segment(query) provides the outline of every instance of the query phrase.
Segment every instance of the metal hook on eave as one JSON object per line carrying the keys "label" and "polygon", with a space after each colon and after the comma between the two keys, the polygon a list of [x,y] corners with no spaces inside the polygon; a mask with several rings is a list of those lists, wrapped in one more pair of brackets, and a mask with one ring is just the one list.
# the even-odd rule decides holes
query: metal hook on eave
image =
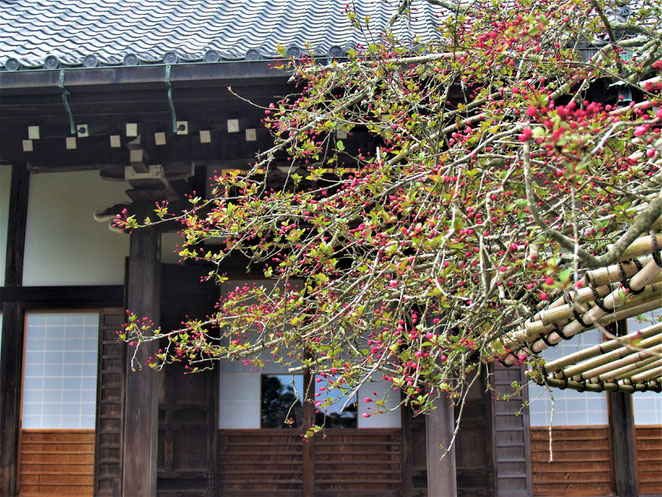
{"label": "metal hook on eave", "polygon": [[167,93],[169,106],[171,112],[173,133],[176,133],[180,130],[177,123],[176,113],[172,96],[172,84],[170,79],[171,73],[171,65],[166,65],[165,80],[168,89]]}
{"label": "metal hook on eave", "polygon": [[65,71],[61,69],[60,74],[59,83],[59,87],[62,92],[62,97],[64,105],[69,117],[70,129],[70,134],[72,135],[76,134],[76,127],[74,121],[73,115],[68,101],[68,97],[70,93],[64,86],[65,75]]}

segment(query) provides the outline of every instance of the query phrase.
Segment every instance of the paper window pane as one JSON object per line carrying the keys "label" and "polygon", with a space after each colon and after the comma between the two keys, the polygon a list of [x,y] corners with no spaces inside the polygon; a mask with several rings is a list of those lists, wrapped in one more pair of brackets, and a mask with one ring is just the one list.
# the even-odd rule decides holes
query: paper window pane
{"label": "paper window pane", "polygon": [[[93,429],[95,425],[97,352],[96,345],[98,339],[99,313],[65,313],[61,312],[45,313],[38,312],[26,314],[26,344],[24,390],[23,395],[23,428],[44,429]],[[95,347],[85,347],[88,342]]]}

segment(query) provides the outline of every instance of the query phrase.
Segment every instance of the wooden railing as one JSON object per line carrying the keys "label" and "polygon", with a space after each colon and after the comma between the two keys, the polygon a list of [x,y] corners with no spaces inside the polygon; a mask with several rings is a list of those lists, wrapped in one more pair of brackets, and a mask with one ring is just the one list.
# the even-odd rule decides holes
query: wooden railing
{"label": "wooden railing", "polygon": [[93,496],[94,446],[94,430],[23,430],[21,434],[20,469],[19,468],[20,497],[27,497],[35,495],[59,496]]}

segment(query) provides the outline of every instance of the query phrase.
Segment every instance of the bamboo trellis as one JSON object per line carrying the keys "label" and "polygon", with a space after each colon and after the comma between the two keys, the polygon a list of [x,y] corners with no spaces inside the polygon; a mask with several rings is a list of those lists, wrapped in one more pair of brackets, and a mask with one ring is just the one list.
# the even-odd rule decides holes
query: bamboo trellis
{"label": "bamboo trellis", "polygon": [[[526,321],[524,328],[507,334],[500,342],[511,352],[501,361],[508,366],[519,362],[522,356],[533,355],[585,331],[597,328],[662,307],[662,233],[651,233],[638,239],[625,251],[617,264],[586,272],[574,288]],[[538,370],[528,373],[536,382],[554,387],[593,391],[662,391],[662,322],[643,330],[590,347],[541,366]]]}

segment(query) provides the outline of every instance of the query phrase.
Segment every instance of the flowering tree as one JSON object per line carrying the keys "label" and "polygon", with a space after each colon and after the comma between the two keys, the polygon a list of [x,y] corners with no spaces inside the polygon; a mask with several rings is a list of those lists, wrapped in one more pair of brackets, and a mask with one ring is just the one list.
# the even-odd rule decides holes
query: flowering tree
{"label": "flowering tree", "polygon": [[[577,282],[585,269],[609,265],[662,215],[662,106],[662,7],[657,0],[643,0],[631,11],[617,2],[598,0],[522,0],[502,4],[486,0],[462,3],[428,0],[438,7],[438,38],[403,44],[387,30],[372,39],[372,24],[348,7],[349,21],[366,34],[366,43],[343,60],[319,61],[312,56],[281,63],[293,73],[297,93],[265,108],[265,124],[274,136],[274,147],[259,154],[249,173],[219,173],[211,199],[193,198],[187,213],[170,213],[166,204],[156,206],[157,221],[180,219],[185,242],[179,256],[209,263],[211,278],[224,282],[224,259],[242,253],[273,285],[244,285],[225,295],[207,321],[190,321],[181,330],[155,330],[134,316],[121,336],[138,347],[146,341],[163,340],[163,347],[150,363],[155,367],[185,359],[194,371],[224,357],[259,367],[270,359],[296,370],[308,369],[350,394],[367,381],[385,381],[416,410],[425,412],[442,393],[461,403],[473,369],[508,352],[495,339],[521,327],[525,319]],[[391,23],[405,23],[418,12],[404,1]],[[127,229],[136,229],[144,223],[130,216],[117,221]],[[277,167],[283,179],[275,188],[267,181]],[[374,413],[385,408],[382,399],[369,398]],[[357,135],[371,148],[357,148]]]}

